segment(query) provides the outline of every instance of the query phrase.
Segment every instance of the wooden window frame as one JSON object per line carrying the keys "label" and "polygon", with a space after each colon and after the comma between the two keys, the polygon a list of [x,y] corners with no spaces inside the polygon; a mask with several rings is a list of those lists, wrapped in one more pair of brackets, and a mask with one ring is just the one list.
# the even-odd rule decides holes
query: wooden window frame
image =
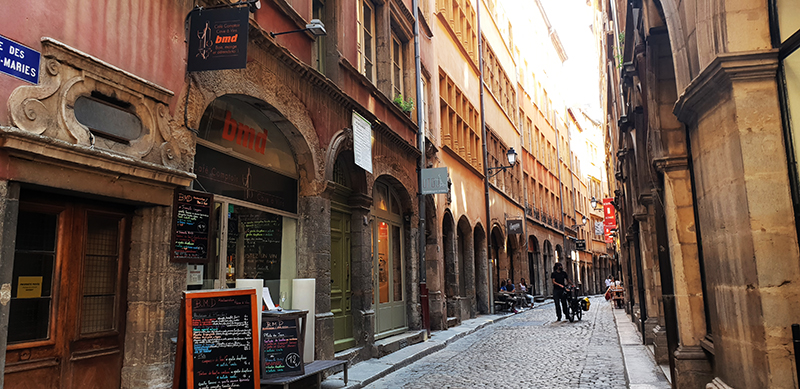
{"label": "wooden window frame", "polygon": [[[376,72],[375,55],[376,47],[375,6],[371,0],[361,0],[358,4],[357,14],[358,34],[358,40],[357,49],[359,57],[359,71],[374,84],[376,80]],[[369,23],[369,29],[365,24],[365,17],[364,12],[365,8],[369,8],[370,12]],[[369,51],[365,49],[367,39],[368,37],[370,42]],[[371,67],[369,70],[367,67],[368,60]]]}

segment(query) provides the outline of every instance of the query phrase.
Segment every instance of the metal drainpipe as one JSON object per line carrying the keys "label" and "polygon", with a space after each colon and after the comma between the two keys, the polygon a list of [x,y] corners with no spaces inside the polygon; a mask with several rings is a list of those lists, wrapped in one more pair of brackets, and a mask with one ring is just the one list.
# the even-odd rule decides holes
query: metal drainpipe
{"label": "metal drainpipe", "polygon": [[426,283],[426,266],[425,259],[426,237],[426,212],[425,195],[422,194],[422,171],[426,166],[425,143],[425,136],[423,126],[424,116],[422,99],[423,95],[422,86],[420,47],[419,38],[419,27],[418,0],[412,0],[414,23],[413,29],[414,37],[415,61],[417,110],[418,146],[420,153],[418,169],[418,181],[419,235],[419,271],[420,301],[422,312],[422,316],[423,326],[430,336],[430,326],[428,300],[428,295]]}
{"label": "metal drainpipe", "polygon": [[492,274],[492,263],[495,258],[492,258],[491,221],[489,187],[488,161],[487,134],[485,118],[484,85],[482,38],[480,5],[481,1],[476,1],[477,16],[479,71],[480,103],[481,128],[482,134],[482,149],[484,160],[483,166],[484,178],[485,204],[487,235],[486,234],[487,252],[490,262],[488,265],[489,270],[488,275],[489,299],[490,313],[494,314],[494,287],[492,284],[493,279]]}
{"label": "metal drainpipe", "polygon": [[[561,176],[561,169],[562,171],[560,152],[560,133],[558,128],[557,119],[555,124],[553,123],[556,130],[556,138],[557,162],[558,178],[560,198],[559,201],[560,206],[562,233],[562,237],[563,251],[566,252],[568,239],[564,231],[564,217],[563,194],[563,188]],[[561,254],[566,257],[565,253]],[[573,279],[574,282],[574,276]]]}

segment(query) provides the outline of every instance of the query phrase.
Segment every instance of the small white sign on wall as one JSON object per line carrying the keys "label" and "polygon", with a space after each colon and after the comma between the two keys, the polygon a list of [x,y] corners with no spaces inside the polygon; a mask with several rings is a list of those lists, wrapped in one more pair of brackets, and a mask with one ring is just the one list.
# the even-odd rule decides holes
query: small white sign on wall
{"label": "small white sign on wall", "polygon": [[355,164],[361,167],[367,172],[372,173],[372,130],[370,122],[362,117],[354,111],[352,115],[353,141],[354,156]]}

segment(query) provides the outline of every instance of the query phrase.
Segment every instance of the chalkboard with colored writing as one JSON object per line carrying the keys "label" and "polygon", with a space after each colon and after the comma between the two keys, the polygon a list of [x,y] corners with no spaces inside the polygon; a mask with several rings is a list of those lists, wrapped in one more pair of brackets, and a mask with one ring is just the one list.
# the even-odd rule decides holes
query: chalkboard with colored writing
{"label": "chalkboard with colored writing", "polygon": [[254,289],[229,289],[208,291],[184,292],[176,362],[176,374],[183,376],[175,381],[175,388],[204,389],[220,388],[231,389],[255,389],[260,387],[260,375],[258,360],[257,296]]}
{"label": "chalkboard with colored writing", "polygon": [[281,268],[282,220],[282,216],[250,209],[250,213],[242,212],[239,216],[239,222],[242,226],[244,245],[244,277],[252,279],[280,279]]}
{"label": "chalkboard with colored writing", "polygon": [[201,263],[207,262],[210,253],[209,246],[209,238],[212,221],[213,194],[183,190],[177,190],[175,194],[173,224],[171,259],[174,262]]}
{"label": "chalkboard with colored writing", "polygon": [[262,378],[278,377],[304,374],[303,349],[303,341],[305,333],[304,322],[307,311],[285,311],[285,313],[273,315],[265,312],[262,317],[261,352],[261,366]]}

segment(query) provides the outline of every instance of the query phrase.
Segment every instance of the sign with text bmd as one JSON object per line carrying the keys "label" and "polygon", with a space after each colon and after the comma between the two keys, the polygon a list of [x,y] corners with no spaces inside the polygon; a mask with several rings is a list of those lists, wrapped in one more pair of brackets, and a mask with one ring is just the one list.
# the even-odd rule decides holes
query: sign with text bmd
{"label": "sign with text bmd", "polygon": [[38,84],[41,55],[39,52],[10,40],[0,35],[0,71],[4,73],[30,83],[34,84]]}
{"label": "sign with text bmd", "polygon": [[372,173],[372,130],[370,122],[362,117],[354,111],[352,115],[353,141],[354,159],[356,165],[362,168],[367,172]]}
{"label": "sign with text bmd", "polygon": [[234,69],[246,68],[249,19],[249,7],[230,8],[202,10],[192,10],[191,15],[191,24],[189,35],[187,71],[196,71]]}
{"label": "sign with text bmd", "polygon": [[430,168],[422,169],[421,178],[422,185],[421,190],[421,194],[435,194],[448,193],[449,189],[448,184],[448,178],[449,180],[448,172],[446,167],[442,167],[440,168]]}

